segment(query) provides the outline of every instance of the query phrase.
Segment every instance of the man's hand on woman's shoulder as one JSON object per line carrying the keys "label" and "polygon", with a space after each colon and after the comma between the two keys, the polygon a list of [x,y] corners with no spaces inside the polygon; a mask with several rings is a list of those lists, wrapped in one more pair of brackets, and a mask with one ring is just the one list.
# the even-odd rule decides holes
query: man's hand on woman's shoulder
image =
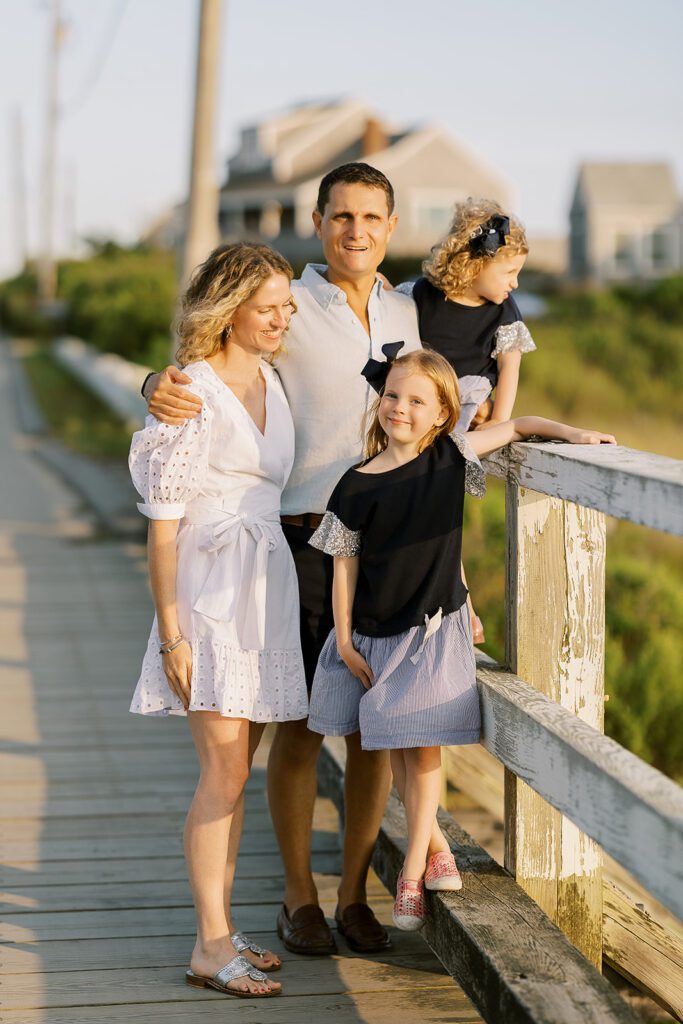
{"label": "man's hand on woman's shoulder", "polygon": [[161,372],[150,377],[145,387],[145,395],[149,412],[162,422],[171,425],[180,425],[199,414],[202,407],[202,400],[183,386],[193,383],[191,378],[175,366],[169,365]]}

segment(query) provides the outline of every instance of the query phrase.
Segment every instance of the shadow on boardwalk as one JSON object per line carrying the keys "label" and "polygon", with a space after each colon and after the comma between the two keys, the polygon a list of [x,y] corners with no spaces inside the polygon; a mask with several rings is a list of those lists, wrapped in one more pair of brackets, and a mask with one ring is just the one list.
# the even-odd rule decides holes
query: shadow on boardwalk
{"label": "shadow on boardwalk", "polygon": [[[283,951],[273,928],[282,890],[282,872],[264,795],[265,742],[248,787],[247,819],[235,893],[237,925],[283,955],[283,998],[262,1003],[229,1000],[213,992],[189,989],[182,978],[193,942],[193,915],[182,856],[181,827],[196,778],[195,759],[183,719],[145,721],[127,712],[151,618],[143,545],[100,537],[71,493],[27,451],[14,423],[5,364],[0,362],[0,677],[3,705],[0,739],[0,793],[3,923],[2,1021],[51,1024],[219,1020],[232,1011],[244,1022],[316,1020],[342,1022],[477,1021],[476,1013],[417,935],[396,935],[394,951],[370,960],[351,954],[339,939],[339,957],[320,960],[300,959]],[[314,866],[326,914],[333,914],[339,865],[338,821],[330,803],[317,801]],[[391,918],[389,896],[373,876],[370,895],[384,922]]]}

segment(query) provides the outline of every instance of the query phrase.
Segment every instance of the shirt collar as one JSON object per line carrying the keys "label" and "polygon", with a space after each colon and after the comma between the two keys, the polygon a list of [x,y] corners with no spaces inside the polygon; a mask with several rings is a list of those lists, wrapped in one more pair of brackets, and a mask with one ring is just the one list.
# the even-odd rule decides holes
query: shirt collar
{"label": "shirt collar", "polygon": [[[341,305],[347,303],[347,296],[339,287],[329,282],[322,276],[327,271],[327,264],[308,263],[305,267],[301,277],[301,281],[323,309],[328,310],[331,304]],[[381,279],[377,276],[373,291],[381,300],[383,291]]]}

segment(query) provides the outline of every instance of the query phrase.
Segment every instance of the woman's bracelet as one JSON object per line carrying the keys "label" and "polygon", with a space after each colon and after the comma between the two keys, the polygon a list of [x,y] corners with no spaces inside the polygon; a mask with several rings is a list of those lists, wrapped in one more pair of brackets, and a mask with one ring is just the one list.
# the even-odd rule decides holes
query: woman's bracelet
{"label": "woman's bracelet", "polygon": [[159,648],[159,653],[162,655],[173,651],[183,643],[188,642],[186,638],[181,633],[177,636],[161,644]]}
{"label": "woman's bracelet", "polygon": [[181,638],[184,635],[181,633],[179,633],[163,641],[159,639],[160,646],[163,647],[173,643]]}

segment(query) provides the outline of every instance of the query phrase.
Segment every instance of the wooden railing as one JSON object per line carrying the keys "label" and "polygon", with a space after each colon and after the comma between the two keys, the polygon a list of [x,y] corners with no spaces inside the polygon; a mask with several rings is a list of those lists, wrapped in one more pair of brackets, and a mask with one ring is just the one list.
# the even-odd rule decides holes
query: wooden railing
{"label": "wooden railing", "polygon": [[[683,790],[603,734],[604,681],[605,514],[683,536],[683,462],[623,448],[524,443],[513,445],[485,461],[488,473],[506,479],[506,669],[479,655],[478,678],[483,719],[482,745],[504,768],[504,786],[481,766],[480,748],[456,748],[446,753],[457,787],[467,792],[469,780],[477,779],[475,797],[492,810],[504,789],[505,866],[510,883],[497,880],[498,918],[501,934],[513,935],[504,952],[490,931],[480,929],[470,893],[440,896],[433,900],[434,923],[426,929],[428,940],[488,1021],[626,1020],[598,975],[607,945],[610,962],[677,1016],[683,1010],[683,951],[677,935],[655,925],[602,877],[603,850],[640,881],[643,887],[674,914],[683,918]],[[404,848],[402,811],[395,797],[390,802],[375,860],[385,882],[393,886]],[[496,873],[489,858],[456,828],[450,831],[472,885],[485,875],[486,889]],[[332,795],[344,768],[340,745],[328,742],[323,776]],[[535,954],[541,925],[519,893],[522,889],[559,929],[545,934],[545,962]],[[613,931],[606,945],[603,927],[605,901],[620,920],[628,940],[620,950]],[[594,967],[594,978],[569,955],[566,940]]]}
{"label": "wooden railing", "polygon": [[[499,671],[483,668],[480,677],[485,723],[483,744],[504,766],[505,867],[596,966],[601,967],[605,945],[601,848],[608,853],[679,918],[683,917],[683,793],[678,786],[603,736],[606,515],[683,536],[683,463],[660,456],[611,446],[583,447],[549,444],[513,445],[487,461],[487,471],[506,480],[506,666],[530,686],[524,687]],[[675,965],[669,958],[672,936],[663,936],[666,952],[651,978],[651,929],[646,943],[632,943],[626,957],[610,957],[612,965],[637,981],[669,1009],[683,1010],[683,955]],[[624,899],[619,907],[622,916],[637,918],[639,911]],[[557,705],[573,713],[558,720]],[[539,705],[538,691],[550,700]]]}

